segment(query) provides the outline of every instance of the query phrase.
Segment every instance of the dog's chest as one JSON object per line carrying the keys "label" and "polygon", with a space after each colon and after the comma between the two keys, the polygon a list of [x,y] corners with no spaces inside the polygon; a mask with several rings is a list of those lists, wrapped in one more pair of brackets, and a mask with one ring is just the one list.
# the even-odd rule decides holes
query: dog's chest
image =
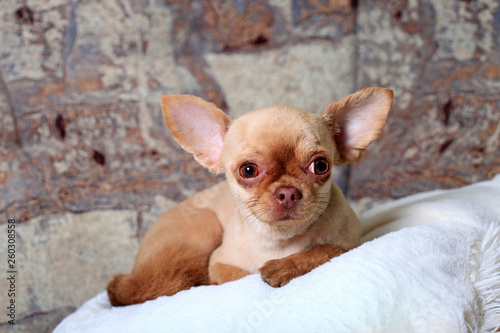
{"label": "dog's chest", "polygon": [[258,273],[258,270],[268,261],[274,259],[279,259],[308,249],[315,245],[319,241],[314,238],[312,234],[306,233],[298,235],[287,235],[284,230],[271,229],[265,226],[258,228],[254,227],[252,230],[246,229],[244,233],[242,232],[237,233],[233,238],[235,250],[232,254],[235,265],[251,273]]}

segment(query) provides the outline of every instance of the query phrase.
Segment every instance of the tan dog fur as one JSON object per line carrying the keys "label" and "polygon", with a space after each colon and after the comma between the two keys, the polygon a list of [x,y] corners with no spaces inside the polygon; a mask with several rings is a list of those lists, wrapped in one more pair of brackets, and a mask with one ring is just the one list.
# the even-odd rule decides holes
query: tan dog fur
{"label": "tan dog fur", "polygon": [[235,120],[211,104],[193,96],[185,95],[172,95],[161,98],[162,108],[167,125],[177,142],[203,165],[215,173],[225,173],[227,181],[202,192],[164,213],[147,233],[142,242],[131,274],[116,276],[107,287],[112,305],[124,305],[138,303],[164,295],[172,295],[181,290],[204,284],[220,284],[242,278],[249,274],[259,273],[264,281],[275,287],[280,286],[360,244],[361,227],[355,214],[347,203],[341,191],[332,180],[331,168],[358,160],[370,142],[379,135],[386,121],[393,99],[392,90],[380,88],[366,88],[328,106],[320,115],[285,106],[272,106],[251,112]]}

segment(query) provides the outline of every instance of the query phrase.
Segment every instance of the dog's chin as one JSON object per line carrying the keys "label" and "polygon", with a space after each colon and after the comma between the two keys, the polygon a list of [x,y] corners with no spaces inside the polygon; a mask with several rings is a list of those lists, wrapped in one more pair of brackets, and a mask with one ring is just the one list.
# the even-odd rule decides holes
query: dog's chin
{"label": "dog's chin", "polygon": [[269,213],[258,216],[259,220],[271,226],[278,226],[294,224],[303,222],[305,219],[303,215],[299,211],[293,210],[294,211],[275,209],[270,209]]}
{"label": "dog's chin", "polygon": [[304,201],[293,207],[287,208],[273,202],[253,201],[250,205],[246,205],[245,209],[255,218],[271,227],[276,227],[287,226],[291,227],[313,222],[319,214],[316,213],[320,207],[310,207],[312,206]]}

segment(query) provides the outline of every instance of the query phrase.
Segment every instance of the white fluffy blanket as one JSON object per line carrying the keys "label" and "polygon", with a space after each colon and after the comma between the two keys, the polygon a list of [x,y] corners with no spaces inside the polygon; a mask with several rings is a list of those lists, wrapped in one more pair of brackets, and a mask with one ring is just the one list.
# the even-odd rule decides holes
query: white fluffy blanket
{"label": "white fluffy blanket", "polygon": [[498,332],[500,328],[500,174],[495,179],[455,190],[430,192],[411,196],[373,209],[360,216],[364,229],[363,245],[343,255],[278,289],[271,288],[255,275],[220,286],[208,286],[193,288],[171,297],[162,297],[142,304],[118,308],[111,307],[107,295],[103,292],[87,302],[77,311],[61,322],[54,332],[326,332]]}

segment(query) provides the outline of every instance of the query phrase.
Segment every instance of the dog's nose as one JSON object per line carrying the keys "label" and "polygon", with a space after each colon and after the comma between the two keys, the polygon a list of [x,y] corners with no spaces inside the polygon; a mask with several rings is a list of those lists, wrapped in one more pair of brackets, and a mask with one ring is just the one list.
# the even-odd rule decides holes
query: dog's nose
{"label": "dog's nose", "polygon": [[278,202],[283,208],[288,209],[295,207],[302,197],[302,194],[297,188],[293,187],[281,187],[277,189],[275,193],[275,197]]}

